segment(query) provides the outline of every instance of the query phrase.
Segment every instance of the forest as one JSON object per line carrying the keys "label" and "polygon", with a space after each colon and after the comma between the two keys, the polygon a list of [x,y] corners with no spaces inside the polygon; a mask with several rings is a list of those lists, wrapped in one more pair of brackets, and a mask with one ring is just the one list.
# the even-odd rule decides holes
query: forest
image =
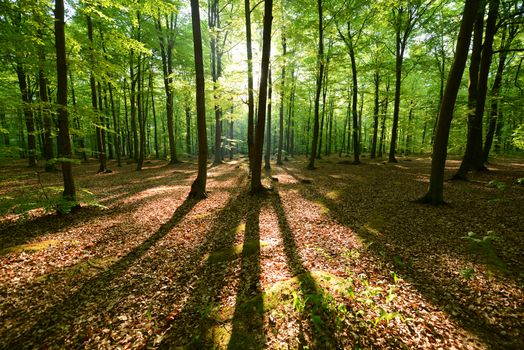
{"label": "forest", "polygon": [[0,0],[0,293],[0,349],[50,348],[155,349],[511,349],[524,348],[524,219],[524,1],[518,0],[154,0]]}

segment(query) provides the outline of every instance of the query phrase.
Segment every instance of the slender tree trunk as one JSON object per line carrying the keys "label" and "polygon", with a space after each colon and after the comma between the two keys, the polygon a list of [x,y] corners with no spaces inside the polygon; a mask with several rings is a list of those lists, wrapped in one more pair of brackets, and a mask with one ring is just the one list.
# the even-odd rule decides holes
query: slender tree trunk
{"label": "slender tree trunk", "polygon": [[163,34],[160,15],[157,21],[157,29],[159,32],[159,38],[164,82],[164,86],[166,99],[166,111],[167,127],[169,144],[170,160],[169,164],[173,165],[179,162],[177,156],[176,143],[175,139],[173,117],[174,103],[172,87],[173,79],[173,70],[172,55],[175,41],[173,32],[176,26],[177,17],[174,13],[165,17],[166,29],[165,35]]}
{"label": "slender tree trunk", "polygon": [[262,156],[264,140],[264,133],[266,113],[266,106],[268,89],[268,76],[270,56],[271,42],[272,12],[273,0],[265,0],[264,5],[263,37],[262,54],[258,108],[257,123],[255,133],[255,140],[253,156],[253,162],[251,184],[251,193],[257,193],[263,190],[261,179]]}
{"label": "slender tree trunk", "polygon": [[205,112],[205,83],[202,44],[200,21],[199,0],[191,0],[191,9],[194,53],[196,85],[196,102],[197,122],[198,144],[198,175],[191,187],[189,197],[201,199],[207,197],[206,191],[207,173],[207,136]]}
{"label": "slender tree trunk", "polygon": [[186,126],[186,152],[189,156],[191,153],[191,110],[189,104],[185,106]]}
{"label": "slender tree trunk", "polygon": [[96,82],[93,71],[93,67],[95,63],[93,41],[93,31],[92,20],[90,16],[87,16],[88,33],[88,37],[91,47],[91,66],[90,79],[91,99],[93,110],[95,114],[96,121],[98,125],[95,127],[96,133],[96,139],[97,149],[99,161],[99,167],[98,172],[102,173],[107,171],[106,158],[104,147],[103,120],[101,115],[98,109],[98,104],[96,86]]}
{"label": "slender tree trunk", "polygon": [[328,134],[326,152],[326,156],[330,156],[331,152],[332,142],[332,132],[333,126],[334,106],[334,101],[332,97],[330,100],[329,109],[328,130]]}
{"label": "slender tree trunk", "polygon": [[375,87],[374,102],[374,106],[373,129],[373,135],[371,153],[370,158],[375,160],[376,156],[376,152],[378,132],[379,116],[379,95],[380,75],[378,71],[374,73],[373,83]]}
{"label": "slender tree trunk", "polygon": [[[325,114],[328,83],[329,67],[327,63],[324,71],[324,75],[322,87],[322,108],[319,133],[319,142],[317,152],[317,159],[321,159],[321,151],[323,139]],[[329,49],[328,51],[328,56],[329,54]]]}
{"label": "slender tree trunk", "polygon": [[308,165],[308,169],[315,170],[315,158],[316,154],[319,131],[319,111],[320,95],[322,88],[322,83],[324,71],[324,55],[323,32],[323,23],[322,0],[317,0],[319,23],[318,27],[319,31],[319,39],[317,59],[318,72],[317,78],[315,99],[314,112],[314,122],[312,144],[311,152],[310,161]]}
{"label": "slender tree trunk", "polygon": [[278,145],[277,162],[278,166],[283,164],[282,159],[283,141],[284,135],[284,108],[285,88],[286,66],[285,60],[287,47],[286,42],[286,38],[284,32],[282,32],[282,55],[284,59],[281,70],[281,83],[279,115],[279,138]]}
{"label": "slender tree trunk", "polygon": [[129,129],[129,125],[128,110],[127,102],[126,89],[127,91],[126,84],[127,80],[125,78],[124,81],[124,88],[123,86],[124,94],[124,101],[125,117],[125,121],[126,139],[128,151],[128,157],[131,158],[132,156],[132,151],[131,134]]}
{"label": "slender tree trunk", "polygon": [[269,92],[268,90],[267,113],[267,121],[266,142],[265,165],[265,169],[271,169],[270,163],[271,149],[271,124],[272,90],[272,85],[271,66],[268,73],[268,79],[269,81],[268,86]]}
{"label": "slender tree trunk", "polygon": [[353,89],[352,90],[352,105],[353,127],[353,155],[354,157],[353,164],[360,164],[360,124],[358,121],[357,103],[358,97],[358,84],[356,62],[354,49],[352,41],[350,41],[349,55],[351,60],[352,80]]}
{"label": "slender tree trunk", "polygon": [[[139,126],[139,132],[138,157],[136,170],[138,171],[142,170],[144,158],[146,138],[145,125],[146,127],[145,112],[143,106],[144,97],[143,90],[144,87],[143,82],[143,73],[144,75],[142,64],[142,55],[143,54],[139,53],[137,59],[137,118]],[[137,31],[137,39],[140,43],[141,39],[141,14],[138,10],[136,14],[138,26]]]}
{"label": "slender tree trunk", "polygon": [[246,39],[247,53],[247,64],[248,68],[247,72],[248,82],[248,128],[247,132],[248,154],[250,162],[250,168],[252,168],[253,160],[254,136],[254,94],[253,71],[252,39],[251,30],[251,9],[249,0],[244,0],[245,10]]}
{"label": "slender tree trunk", "polygon": [[232,118],[229,122],[229,134],[230,144],[229,142],[230,149],[229,147],[230,155],[230,160],[233,160],[234,154],[234,144],[232,140],[234,139],[234,122]]}
{"label": "slender tree trunk", "polygon": [[[74,120],[77,130],[81,130],[80,119],[79,115],[76,109],[76,100],[75,89],[72,77],[72,72],[73,71],[69,70],[69,74],[71,90],[71,95],[72,99],[73,109],[75,111]],[[85,144],[84,137],[82,136],[77,136],[78,138],[78,143],[81,150],[82,159],[87,162],[87,154],[85,150]]]}
{"label": "slender tree trunk", "polygon": [[[46,59],[44,49],[42,46],[39,50],[39,65],[40,65],[38,74],[39,86],[39,93],[41,105],[40,109],[42,114],[44,127],[43,144],[44,157],[46,161],[45,168],[45,172],[52,172],[57,170],[52,162],[54,156],[52,130],[52,121],[49,100],[47,90],[47,79],[44,72],[44,65]],[[43,39],[41,33],[40,34],[40,39]]]}
{"label": "slender tree trunk", "polygon": [[393,121],[390,145],[389,154],[389,162],[397,162],[395,156],[396,150],[396,146],[398,134],[398,126],[400,106],[400,98],[401,90],[403,57],[406,44],[404,40],[402,40],[401,35],[400,28],[398,28],[396,32],[396,54],[395,75],[396,73],[395,82],[394,109],[393,114]]}
{"label": "slender tree trunk", "polygon": [[68,200],[73,201],[76,199],[76,195],[75,186],[72,169],[72,150],[69,132],[67,102],[67,66],[66,55],[65,38],[64,5],[63,0],[55,0],[55,40],[57,71],[57,91],[58,117],[58,123],[60,139],[59,147],[58,151],[59,157],[63,159],[67,158],[67,161],[62,161],[62,171],[64,186],[63,197]]}
{"label": "slender tree trunk", "polygon": [[34,121],[33,113],[31,103],[30,93],[27,82],[27,77],[25,72],[21,64],[17,63],[16,69],[17,73],[18,81],[23,103],[24,104],[23,108],[25,120],[27,131],[27,135],[28,163],[29,167],[37,167],[36,152],[36,141]]}
{"label": "slender tree trunk", "polygon": [[389,100],[389,93],[390,83],[389,76],[386,81],[386,96],[384,102],[382,114],[381,131],[378,156],[380,158],[382,158],[383,154],[385,151],[385,141],[386,121],[388,108]]}
{"label": "slender tree trunk", "polygon": [[119,118],[117,114],[113,93],[113,87],[111,82],[109,82],[108,85],[109,94],[110,98],[111,110],[114,128],[114,134],[113,139],[116,156],[117,162],[117,166],[121,168],[121,152],[120,131]]}
{"label": "slender tree trunk", "polygon": [[455,103],[464,69],[466,64],[473,25],[479,6],[480,0],[466,0],[458,38],[455,51],[455,56],[448,77],[440,110],[435,140],[433,147],[432,163],[429,188],[427,194],[418,201],[435,205],[444,204],[443,195],[444,172],[449,134]]}
{"label": "slender tree trunk", "polygon": [[507,28],[504,28],[504,32],[502,34],[497,71],[495,77],[491,91],[491,96],[490,115],[488,129],[486,136],[483,152],[483,161],[487,163],[494,136],[497,129],[500,90],[502,85],[502,79],[507,57],[507,51],[510,47],[512,41],[518,31],[516,26],[510,29],[507,39]]}

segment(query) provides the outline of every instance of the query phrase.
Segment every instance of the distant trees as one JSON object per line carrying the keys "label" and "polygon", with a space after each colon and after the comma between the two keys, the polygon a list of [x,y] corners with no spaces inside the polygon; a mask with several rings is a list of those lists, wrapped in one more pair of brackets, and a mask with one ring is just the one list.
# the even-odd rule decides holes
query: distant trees
{"label": "distant trees", "polygon": [[[226,149],[249,155],[251,169],[256,161],[254,151],[258,116],[265,108],[266,165],[274,159],[280,165],[293,156],[307,154],[309,168],[315,168],[318,156],[336,153],[342,158],[351,156],[354,162],[380,158],[387,152],[389,161],[395,161],[398,154],[429,153],[436,139],[437,120],[454,50],[453,46],[462,8],[456,2],[424,1],[278,1],[274,7],[275,22],[272,35],[278,42],[272,55],[272,96],[277,103],[278,118],[270,122],[268,101],[260,106],[261,91],[253,85],[261,83],[263,50],[263,1],[206,0],[206,20],[202,28],[202,59],[208,68],[203,79],[209,79],[207,109],[200,120],[192,96],[196,92],[192,24],[183,7],[189,6],[182,1],[158,2],[147,0],[122,5],[114,2],[80,0],[65,16],[70,19],[66,28],[69,93],[68,98],[72,154],[85,161],[97,157],[101,174],[112,166],[134,163],[137,170],[147,166],[147,159],[160,157],[173,164],[201,149],[198,122],[203,120],[209,149],[215,164],[222,163]],[[520,110],[524,109],[521,40],[522,5],[508,0],[488,0],[477,22],[470,68],[470,88],[458,91],[454,123],[450,126],[449,153],[465,155],[458,176],[483,167],[490,153],[520,152],[519,140],[524,137]],[[58,75],[54,68],[56,61],[47,0],[31,2],[3,2],[0,20],[0,40],[4,45],[0,57],[0,157],[25,157],[29,166],[37,166],[39,159],[45,159],[46,170],[52,171],[59,157]]]}

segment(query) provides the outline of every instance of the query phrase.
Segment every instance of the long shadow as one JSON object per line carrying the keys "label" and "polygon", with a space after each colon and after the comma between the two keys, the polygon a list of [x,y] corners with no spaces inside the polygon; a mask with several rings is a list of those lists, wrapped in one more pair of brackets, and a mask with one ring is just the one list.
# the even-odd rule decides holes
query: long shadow
{"label": "long shadow", "polygon": [[[37,237],[50,233],[59,231],[77,225],[87,225],[88,222],[101,217],[105,217],[113,215],[118,212],[127,212],[147,201],[154,200],[162,195],[153,196],[127,204],[115,205],[120,200],[136,194],[153,187],[153,185],[158,185],[158,181],[154,180],[145,180],[137,184],[133,185],[124,189],[116,189],[110,193],[116,196],[106,202],[103,200],[99,202],[108,204],[115,204],[113,208],[106,210],[94,207],[84,207],[64,216],[58,216],[54,214],[46,214],[34,219],[0,223],[0,251],[9,251],[5,248],[10,248],[19,245],[24,244]],[[121,174],[121,181],[125,181],[128,176],[132,176],[128,173]],[[172,178],[170,182],[175,181]]]}
{"label": "long shadow", "polygon": [[[64,327],[67,327],[76,318],[80,316],[89,303],[107,299],[111,294],[110,287],[113,280],[124,273],[127,269],[141,257],[154,245],[167,234],[187,215],[196,204],[197,200],[187,199],[183,204],[178,207],[170,220],[161,226],[159,230],[107,269],[86,282],[80,289],[61,303],[47,310],[43,314],[30,329],[10,339],[10,336],[4,336],[3,342],[7,340],[1,347],[7,349],[15,349],[39,346],[46,346],[46,339],[53,339],[52,346],[62,346],[66,344],[57,344],[54,338],[57,334],[64,332]],[[26,318],[30,318],[34,315],[25,315]],[[20,319],[25,319],[23,315],[19,315]],[[16,332],[16,329],[11,328],[12,332]]]}
{"label": "long shadow", "polygon": [[265,341],[264,336],[263,323],[264,305],[261,287],[259,281],[261,272],[260,259],[260,232],[259,219],[261,207],[265,204],[266,200],[260,196],[250,196],[245,231],[243,248],[242,248],[240,280],[237,292],[235,310],[230,340],[228,345],[228,349],[259,349],[263,348]]}
{"label": "long shadow", "polygon": [[322,289],[311,275],[309,270],[305,267],[301,257],[298,251],[293,232],[288,222],[280,195],[277,192],[272,203],[278,218],[278,223],[284,246],[288,266],[294,276],[298,279],[303,298],[305,298],[306,304],[302,313],[300,323],[299,346],[301,348],[308,345],[305,336],[305,327],[309,328],[312,334],[313,347],[320,349],[337,349],[343,347],[336,335],[336,327],[335,323],[336,317],[326,304],[326,300]]}
{"label": "long shadow", "polygon": [[[399,262],[396,267],[397,274],[414,285],[423,296],[448,314],[450,318],[454,320],[466,330],[477,336],[485,344],[497,349],[516,348],[524,348],[524,339],[515,339],[505,332],[501,332],[501,328],[470,308],[475,302],[477,292],[474,291],[464,283],[450,282],[456,285],[452,292],[448,288],[426,271],[414,267],[409,263]],[[363,227],[364,222],[354,221],[348,217],[348,211],[347,207],[323,195],[313,186],[309,186],[307,190],[302,187],[299,191],[304,198],[315,200],[321,199],[322,203],[330,210],[330,215],[341,224],[353,229],[359,237],[374,244],[368,244],[368,250],[376,257],[386,263],[390,263],[398,258],[399,252],[398,248],[402,249],[403,241],[390,236],[379,237]],[[342,198],[343,203],[350,203],[352,198]]]}
{"label": "long shadow", "polygon": [[[222,322],[217,314],[220,303],[220,294],[227,285],[226,277],[231,273],[230,269],[237,264],[234,244],[238,229],[245,215],[246,193],[237,194],[226,205],[215,219],[214,224],[207,233],[203,245],[205,249],[200,253],[208,255],[206,261],[193,272],[197,280],[181,311],[176,314],[171,322],[165,325],[164,337],[158,347],[162,349],[169,349],[182,346],[191,349],[213,348],[216,341],[215,337],[219,335]],[[148,344],[155,347],[157,344]]]}

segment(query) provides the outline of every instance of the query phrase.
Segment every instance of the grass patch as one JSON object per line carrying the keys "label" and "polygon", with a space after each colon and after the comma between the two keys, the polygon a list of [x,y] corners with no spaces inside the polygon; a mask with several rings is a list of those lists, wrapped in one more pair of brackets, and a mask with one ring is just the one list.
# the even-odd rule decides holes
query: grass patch
{"label": "grass patch", "polygon": [[[242,254],[249,255],[256,253],[260,249],[262,249],[270,244],[264,241],[249,240],[243,244],[238,244],[233,247],[229,249],[222,250],[216,251],[210,254],[207,259],[210,263],[214,263],[234,260],[240,257]],[[243,231],[245,229],[245,225],[243,225]],[[239,225],[238,229],[242,225]]]}
{"label": "grass patch", "polygon": [[0,250],[0,255],[5,255],[9,253],[34,252],[39,251],[53,247],[63,243],[78,244],[80,243],[76,241],[47,240],[44,240],[39,242],[33,243],[24,244],[10,247]]}

